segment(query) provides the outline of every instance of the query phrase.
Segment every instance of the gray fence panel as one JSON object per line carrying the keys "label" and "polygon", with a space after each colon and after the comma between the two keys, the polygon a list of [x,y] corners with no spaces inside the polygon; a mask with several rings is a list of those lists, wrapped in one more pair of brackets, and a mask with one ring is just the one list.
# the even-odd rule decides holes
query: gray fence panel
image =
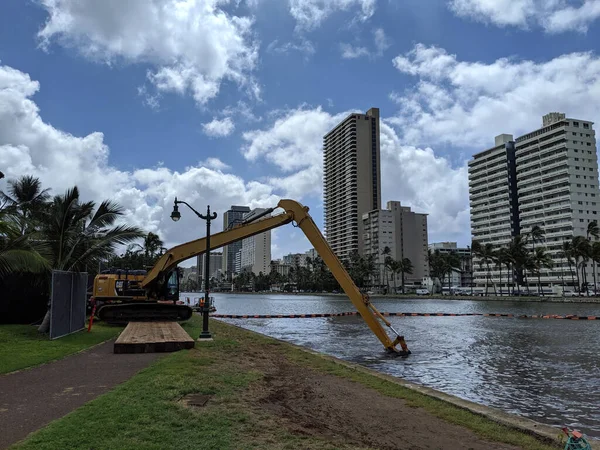
{"label": "gray fence panel", "polygon": [[71,289],[71,272],[53,271],[52,274],[51,312],[50,329],[50,339],[54,339],[69,334],[70,330]]}
{"label": "gray fence panel", "polygon": [[50,331],[50,339],[55,339],[80,330],[85,327],[87,290],[87,273],[79,273],[60,271],[53,271],[52,278],[51,310]]}

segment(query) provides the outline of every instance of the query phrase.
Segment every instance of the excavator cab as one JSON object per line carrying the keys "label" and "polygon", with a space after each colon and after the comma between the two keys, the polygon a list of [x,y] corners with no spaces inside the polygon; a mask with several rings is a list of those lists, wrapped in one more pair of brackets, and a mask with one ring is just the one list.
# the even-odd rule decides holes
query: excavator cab
{"label": "excavator cab", "polygon": [[150,298],[145,290],[141,289],[139,285],[146,275],[145,271],[135,271],[109,270],[97,276],[94,281],[93,300],[96,304],[98,318],[108,323],[115,324],[125,324],[131,321],[184,321],[190,319],[193,312],[190,307],[177,304],[179,297],[179,272],[177,266],[165,274],[162,283],[157,283],[157,292],[152,292]]}

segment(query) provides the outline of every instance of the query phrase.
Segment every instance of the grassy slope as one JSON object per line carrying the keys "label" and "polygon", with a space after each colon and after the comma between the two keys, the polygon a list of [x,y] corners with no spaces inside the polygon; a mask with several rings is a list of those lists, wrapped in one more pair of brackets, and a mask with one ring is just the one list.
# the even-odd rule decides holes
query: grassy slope
{"label": "grassy slope", "polygon": [[[530,436],[514,431],[470,413],[369,375],[354,371],[287,345],[212,320],[211,327],[216,337],[215,342],[203,344],[199,349],[174,353],[162,359],[127,382],[36,433],[15,448],[22,449],[133,449],[242,449],[246,448],[279,449],[291,448],[314,449],[347,448],[313,436],[295,436],[277,423],[277,418],[246,408],[240,395],[249,384],[263,376],[259,371],[240,371],[228,363],[240,353],[245,351],[247,343],[268,347],[269,351],[281,352],[292,361],[319,371],[351,379],[389,396],[407,399],[411,406],[425,408],[433,414],[471,429],[485,438],[513,444],[527,449],[544,450],[552,448],[540,443]],[[184,408],[178,401],[183,395],[194,392],[213,395],[208,407],[196,411]],[[196,318],[185,326],[187,330],[194,338],[199,334],[199,320]]]}
{"label": "grassy slope", "polygon": [[38,332],[36,327],[28,325],[0,325],[0,374],[6,373],[55,360],[84,349],[116,336],[122,328],[109,326],[101,324],[94,324],[91,332],[83,331],[50,341],[47,335],[43,335]]}

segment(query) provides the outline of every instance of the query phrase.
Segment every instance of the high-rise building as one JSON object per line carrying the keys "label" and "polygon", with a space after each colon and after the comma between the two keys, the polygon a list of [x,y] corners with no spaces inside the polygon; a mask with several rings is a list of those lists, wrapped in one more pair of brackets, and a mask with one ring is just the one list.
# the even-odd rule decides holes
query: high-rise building
{"label": "high-rise building", "polygon": [[[223,253],[219,252],[211,252],[210,257],[210,265],[209,269],[210,271],[210,277],[218,277],[219,273],[222,273],[222,263]],[[200,272],[200,277],[203,278],[205,273],[204,264],[206,260],[206,253],[198,256],[198,265]]]}
{"label": "high-rise building", "polygon": [[380,208],[381,201],[380,151],[379,108],[371,108],[366,114],[352,113],[323,137],[324,175],[324,197],[325,231],[328,243],[339,258],[346,259],[351,251],[363,252],[363,231],[362,214]]}
{"label": "high-rise building", "polygon": [[405,274],[405,283],[420,285],[424,278],[429,277],[429,267],[427,258],[428,248],[427,214],[415,213],[408,207],[403,207],[400,202],[390,200],[387,204],[387,209],[372,210],[362,215],[364,247],[363,255],[367,256],[372,255],[380,268],[381,282],[385,284],[384,276],[390,277],[384,266],[387,255],[396,260],[407,258],[413,263],[413,274]]}
{"label": "high-rise building", "polygon": [[[241,248],[242,244],[241,241],[238,241],[223,247],[222,270],[226,275],[227,279],[230,280],[233,273],[239,273],[235,271],[235,257],[237,253]],[[230,210],[226,211],[223,215],[223,230],[226,230],[236,223],[240,222],[243,218],[244,214],[250,213],[250,208],[246,206],[231,206]]]}
{"label": "high-rise building", "polygon": [[[551,113],[543,117],[542,127],[515,139],[508,135],[493,148],[475,155],[469,163],[469,175],[472,233],[473,239],[483,244],[490,243],[497,248],[506,246],[514,235],[528,236],[534,226],[538,226],[544,232],[544,241],[536,245],[545,247],[553,259],[554,268],[541,268],[541,282],[543,289],[559,285],[572,285],[569,263],[563,256],[562,244],[576,236],[586,236],[588,223],[600,219],[600,190],[598,186],[598,168],[595,133],[592,122],[578,119],[571,119],[560,113]],[[500,288],[505,288],[514,281],[504,271],[504,280],[500,280],[500,270],[492,268],[489,275],[492,282]],[[486,285],[487,267],[480,267],[475,257],[475,283],[479,286]],[[588,267],[588,281],[592,279],[591,268]],[[530,247],[534,245],[529,238]]]}
{"label": "high-rise building", "polygon": [[[248,271],[257,275],[262,272],[265,275],[270,273],[271,265],[271,230],[243,239],[240,256],[241,271]],[[264,208],[257,208],[243,215],[243,219],[249,219],[267,210]]]}

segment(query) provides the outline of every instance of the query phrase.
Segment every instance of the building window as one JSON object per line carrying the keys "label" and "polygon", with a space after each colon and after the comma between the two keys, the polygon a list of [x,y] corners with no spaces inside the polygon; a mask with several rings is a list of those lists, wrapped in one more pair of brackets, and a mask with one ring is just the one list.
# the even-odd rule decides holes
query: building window
{"label": "building window", "polygon": [[573,122],[573,126],[578,128],[579,126],[579,122]]}
{"label": "building window", "polygon": [[585,129],[589,129],[589,124],[585,123],[583,125],[584,130]]}

